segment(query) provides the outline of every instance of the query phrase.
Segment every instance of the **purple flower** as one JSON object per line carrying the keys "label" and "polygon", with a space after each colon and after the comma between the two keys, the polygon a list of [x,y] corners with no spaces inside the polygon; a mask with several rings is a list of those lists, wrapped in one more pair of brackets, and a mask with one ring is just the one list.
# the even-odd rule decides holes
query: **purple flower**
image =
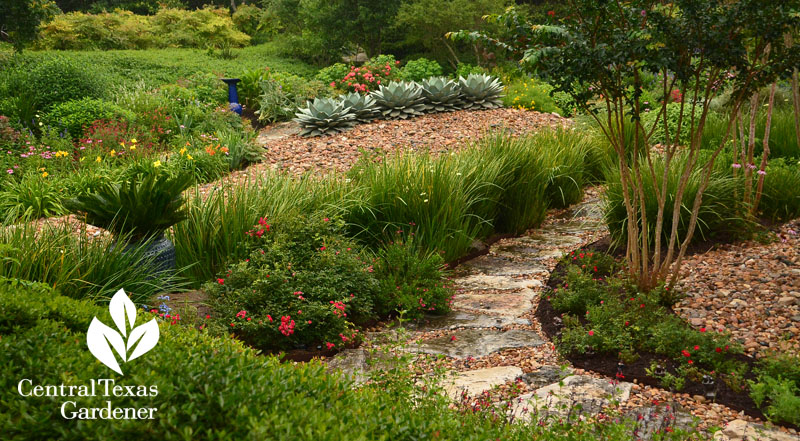
{"label": "purple flower", "polygon": [[754,170],[756,168],[755,164],[747,164],[747,168],[750,168],[748,169]]}
{"label": "purple flower", "polygon": [[758,174],[762,176],[766,175],[766,171],[764,170],[758,170],[757,173]]}
{"label": "purple flower", "polygon": [[14,172],[14,170],[12,169],[8,169],[7,172],[9,174],[13,174]]}
{"label": "purple flower", "polygon": [[737,163],[733,163],[732,166],[734,169],[738,169],[741,168],[741,164]]}
{"label": "purple flower", "polygon": [[641,13],[642,17],[645,17],[647,14],[648,13],[644,10],[642,10]]}

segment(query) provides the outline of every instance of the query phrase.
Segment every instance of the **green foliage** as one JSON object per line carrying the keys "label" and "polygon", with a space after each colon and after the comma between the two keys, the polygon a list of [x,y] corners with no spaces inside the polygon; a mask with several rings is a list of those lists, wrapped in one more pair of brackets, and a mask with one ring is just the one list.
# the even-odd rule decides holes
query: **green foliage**
{"label": "green foliage", "polygon": [[3,29],[3,33],[13,44],[16,51],[21,52],[24,47],[34,41],[38,35],[40,24],[48,20],[60,11],[54,2],[47,0],[0,0],[0,10],[4,11],[0,19],[0,28]]}
{"label": "green foliage", "polygon": [[102,98],[105,94],[106,83],[102,77],[93,71],[66,57],[53,57],[31,65],[21,63],[11,66],[8,71],[3,73],[6,77],[5,86],[10,96],[19,98],[18,106],[25,105],[29,106],[29,110],[25,112],[19,112],[23,108],[17,107],[19,117],[27,124],[26,117],[32,113],[48,111],[52,107],[65,102],[87,98]]}
{"label": "green foliage", "polygon": [[272,10],[268,9],[261,9],[255,6],[246,4],[242,4],[237,7],[231,18],[237,29],[247,35],[254,39],[263,40],[268,38],[277,33],[279,25],[278,18]]}
{"label": "green foliage", "polygon": [[782,158],[770,160],[766,169],[766,175],[764,179],[763,195],[759,205],[759,211],[767,218],[778,221],[786,221],[797,218],[800,214],[800,162],[794,159],[787,161]]}
{"label": "green foliage", "polygon": [[77,100],[68,101],[56,105],[43,116],[42,121],[45,125],[66,130],[73,140],[77,140],[92,123],[99,120],[133,121],[135,118],[134,114],[110,102],[91,98],[85,98]]}
{"label": "green foliage", "polygon": [[[376,309],[380,316],[396,312],[404,312],[404,318],[418,318],[431,313],[440,315],[449,311],[453,292],[446,282],[446,268],[441,254],[420,251],[414,243],[413,237],[398,230],[397,240],[387,244],[378,251],[378,256],[375,266],[375,276],[380,284],[379,299],[376,303]],[[413,224],[408,227],[413,229]]]}
{"label": "green foliage", "polygon": [[318,80],[327,85],[331,85],[337,81],[339,81],[345,77],[351,69],[348,66],[342,63],[335,63],[319,70],[315,77]]}
{"label": "green foliage", "polygon": [[403,80],[408,81],[414,81],[418,82],[431,77],[443,75],[443,71],[441,66],[438,62],[424,58],[421,58],[409,61],[401,69],[400,75]]}
{"label": "green foliage", "polygon": [[175,47],[185,47],[204,48],[210,45],[218,47],[226,46],[239,47],[247,45],[250,41],[250,37],[237,29],[226,10],[209,8],[189,10],[162,8],[153,16],[136,15],[128,11],[105,12],[97,14],[85,14],[77,11],[56,16],[52,21],[42,26],[36,45],[38,49],[78,50],[93,49],[141,49]]}
{"label": "green foliage", "polygon": [[244,168],[249,164],[259,162],[262,158],[263,149],[254,143],[254,135],[250,132],[239,132],[231,130],[217,134],[221,144],[227,148],[227,158],[230,170],[236,170]]}
{"label": "green foliage", "polygon": [[422,115],[425,109],[424,99],[421,87],[415,83],[395,82],[393,81],[387,85],[381,84],[378,89],[372,94],[381,113],[385,119],[405,119],[416,116]]}
{"label": "green foliage", "polygon": [[[115,408],[157,407],[154,420],[82,420],[80,424],[53,416],[60,404],[52,398],[14,395],[0,403],[0,429],[11,440],[80,438],[88,440],[115,439],[146,440],[156,431],[163,440],[240,438],[277,439],[284,434],[301,439],[343,439],[363,441],[385,438],[401,441],[435,438],[446,440],[474,441],[499,438],[514,441],[533,439],[553,441],[567,437],[576,441],[610,440],[619,441],[629,439],[635,425],[627,420],[617,423],[611,417],[600,422],[562,421],[542,416],[535,419],[536,424],[507,424],[471,408],[450,409],[451,401],[444,398],[435,383],[426,381],[421,387],[406,366],[407,359],[396,360],[398,367],[380,371],[378,381],[355,388],[338,373],[329,373],[323,363],[282,363],[278,357],[264,356],[234,339],[214,337],[205,326],[203,331],[159,321],[160,340],[156,349],[124,365],[125,377],[113,378],[118,386],[157,386],[158,395],[145,397],[124,395],[110,401]],[[34,384],[88,386],[98,378],[109,378],[110,372],[80,343],[86,340],[85,330],[93,317],[111,324],[107,308],[65,298],[42,284],[9,281],[0,290],[0,331],[3,353],[0,387],[15,391],[21,378],[32,378]],[[73,400],[81,408],[104,408],[109,398],[99,394],[93,397],[63,397],[63,401]],[[690,435],[677,430],[669,440],[690,439]],[[155,316],[139,311],[138,324]],[[181,372],[181,381],[176,381],[175,372]],[[49,425],[38,422],[53,419]]]}
{"label": "green foliage", "polygon": [[548,113],[557,113],[562,114],[563,110],[559,107],[550,95],[553,88],[546,83],[532,79],[523,79],[514,81],[507,86],[505,90],[505,95],[502,100],[505,106]]}
{"label": "green foliage", "polygon": [[295,108],[294,102],[286,93],[281,85],[274,81],[260,81],[260,94],[256,103],[256,112],[259,116],[259,121],[274,122],[284,120],[290,118]]}
{"label": "green foliage", "polygon": [[345,107],[344,103],[330,98],[317,98],[313,102],[309,102],[308,107],[298,110],[296,121],[302,127],[301,136],[319,136],[341,132],[352,128],[355,123],[355,114],[350,112],[350,107]]}
{"label": "green foliage", "polygon": [[247,260],[233,265],[214,282],[207,284],[204,290],[208,293],[218,321],[243,340],[263,349],[289,348],[299,345],[320,345],[333,342],[337,347],[356,337],[351,329],[354,323],[363,323],[375,316],[373,309],[378,290],[378,282],[374,275],[371,262],[356,246],[342,235],[343,223],[318,216],[310,219],[293,219],[271,226],[264,217],[246,233],[250,237],[245,246],[252,251]]}
{"label": "green foliage", "polygon": [[425,50],[433,53],[440,60],[448,60],[454,67],[458,61],[455,54],[450,51],[454,49],[445,39],[446,33],[462,29],[478,30],[484,27],[483,16],[502,12],[511,2],[504,0],[416,0],[403,3],[398,12],[396,20],[398,28],[402,29],[405,44],[421,46]]}
{"label": "green foliage", "polygon": [[[260,71],[251,71],[244,78],[243,98],[245,102],[255,108],[260,120],[272,122],[290,119],[294,112],[308,100],[324,97],[327,89],[322,83],[316,80],[308,80],[296,75],[272,71],[267,68]],[[252,95],[258,86],[259,95]]]}
{"label": "green foliage", "polygon": [[152,273],[152,256],[146,256],[144,247],[128,249],[116,245],[106,237],[89,239],[85,233],[76,234],[73,226],[65,223],[55,226],[46,226],[38,231],[35,225],[28,224],[0,230],[0,240],[5,246],[0,252],[1,260],[11,260],[0,266],[0,276],[37,281],[62,289],[69,297],[78,298],[108,299],[123,286],[135,302],[146,301],[154,294],[165,289],[180,289],[183,283],[169,272]]}
{"label": "green foliage", "polygon": [[8,179],[0,192],[0,221],[5,220],[11,221],[22,220],[31,220],[43,217],[50,217],[63,214],[65,210],[62,204],[62,194],[59,182],[45,176],[37,172],[26,173],[20,180]]}
{"label": "green foliage", "polygon": [[455,75],[456,80],[462,77],[467,77],[473,74],[484,74],[488,73],[487,69],[482,67],[467,63],[459,63],[456,70]]}
{"label": "green foliage", "polygon": [[784,422],[797,425],[800,421],[800,371],[797,356],[782,355],[764,358],[760,360],[755,370],[757,380],[748,382],[750,386],[750,395],[758,407],[763,410],[766,416],[773,422]]}
{"label": "green foliage", "polygon": [[[741,363],[731,358],[731,354],[739,354],[743,351],[740,346],[731,342],[728,336],[701,329],[696,331],[668,308],[676,296],[662,285],[648,293],[640,292],[626,280],[624,275],[614,272],[614,265],[608,265],[610,257],[584,251],[569,256],[563,285],[554,290],[550,297],[553,307],[559,312],[565,313],[563,334],[557,343],[558,350],[564,353],[584,353],[588,350],[608,354],[621,354],[630,362],[634,361],[639,353],[646,352],[658,355],[695,369],[703,369],[716,375],[725,375],[742,369]],[[684,369],[682,375],[688,374]]]}
{"label": "green foliage", "polygon": [[[697,221],[697,231],[691,240],[696,241],[706,240],[715,235],[729,233],[740,234],[747,222],[738,215],[741,202],[736,196],[740,184],[725,171],[715,170],[703,195]],[[604,195],[605,199],[604,218],[615,243],[624,243],[627,232],[626,224],[628,220],[623,202],[622,189],[618,171],[607,171],[607,177],[609,184]],[[651,245],[655,243],[654,233],[658,203],[657,192],[650,177],[653,172],[658,178],[658,185],[664,172],[664,158],[654,158],[652,172],[644,163],[642,173],[649,178],[643,180],[644,208],[647,216],[649,240]],[[677,229],[679,241],[684,241],[695,197],[702,182],[702,169],[698,168],[690,172],[688,181],[680,207]],[[664,226],[661,240],[666,242],[671,234],[672,220],[671,212],[680,179],[686,163],[686,155],[679,155],[674,158],[667,179],[667,189],[665,206],[669,213],[664,218]]]}
{"label": "green foliage", "polygon": [[120,184],[109,184],[100,186],[94,193],[79,196],[64,203],[71,212],[81,215],[87,223],[111,231],[115,236],[120,237],[129,234],[136,240],[147,239],[161,235],[164,231],[186,217],[183,207],[184,202],[182,193],[192,184],[192,176],[187,174],[172,178],[160,172],[151,172],[147,173],[136,173]]}
{"label": "green foliage", "polygon": [[422,95],[425,100],[425,106],[427,111],[432,112],[441,112],[445,111],[450,112],[461,109],[464,105],[462,98],[461,90],[458,84],[454,81],[444,77],[431,77],[421,81]]}
{"label": "green foliage", "polygon": [[[681,122],[681,130],[677,145],[688,145],[690,134],[689,126],[691,125],[692,117],[691,112],[693,107],[688,103],[684,104],[673,102],[666,105],[666,117],[669,134],[666,133],[664,125],[664,115],[659,116],[659,109],[655,109],[645,113],[642,117],[642,123],[647,133],[654,132],[649,140],[651,145],[659,144],[670,145],[674,143],[679,121]],[[699,113],[694,116],[699,119]]]}
{"label": "green foliage", "polygon": [[502,100],[503,86],[499,79],[485,74],[470,74],[467,78],[461,77],[459,81],[465,104],[465,108],[478,110],[483,109],[492,109],[504,106]]}

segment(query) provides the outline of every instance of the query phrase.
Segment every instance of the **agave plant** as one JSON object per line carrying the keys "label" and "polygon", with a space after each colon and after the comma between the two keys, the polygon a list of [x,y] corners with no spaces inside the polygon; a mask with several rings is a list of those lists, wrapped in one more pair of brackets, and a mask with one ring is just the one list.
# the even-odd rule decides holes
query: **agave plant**
{"label": "agave plant", "polygon": [[503,86],[499,79],[485,74],[470,74],[467,78],[461,77],[459,83],[465,104],[465,108],[474,109],[492,109],[502,107],[502,99]]}
{"label": "agave plant", "polygon": [[366,123],[376,118],[381,113],[378,109],[374,98],[369,95],[362,95],[357,92],[352,92],[345,95],[340,95],[340,99],[345,107],[355,116],[355,120],[362,123]]}
{"label": "agave plant", "polygon": [[341,132],[351,128],[355,125],[355,115],[351,113],[349,108],[344,106],[344,104],[332,98],[316,98],[312,101],[308,101],[308,107],[303,109],[299,109],[294,120],[299,123],[302,129],[301,136],[319,136]]}
{"label": "agave plant", "polygon": [[425,99],[425,103],[426,111],[445,112],[449,112],[463,108],[464,104],[460,88],[456,82],[445,77],[432,77],[422,81],[422,94]]}
{"label": "agave plant", "polygon": [[420,86],[413,82],[392,82],[389,84],[380,86],[379,90],[371,92],[383,117],[389,119],[405,119],[423,114],[425,109],[424,99],[422,96],[422,90]]}

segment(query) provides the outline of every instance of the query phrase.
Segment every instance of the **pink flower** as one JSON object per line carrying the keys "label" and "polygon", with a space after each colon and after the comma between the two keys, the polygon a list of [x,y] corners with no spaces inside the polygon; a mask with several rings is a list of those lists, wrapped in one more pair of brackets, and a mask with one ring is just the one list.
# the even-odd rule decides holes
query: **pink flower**
{"label": "pink flower", "polygon": [[325,343],[328,350],[331,350],[334,346],[335,348],[335,344],[328,342]]}
{"label": "pink flower", "polygon": [[764,170],[758,170],[757,173],[758,174],[762,176],[766,175],[766,171]]}
{"label": "pink flower", "polygon": [[733,163],[731,168],[738,169],[742,167],[741,164],[737,163]]}
{"label": "pink flower", "polygon": [[224,285],[225,280],[222,278],[218,278],[217,281],[218,284],[223,285]]}
{"label": "pink flower", "polygon": [[330,87],[335,87],[335,81],[334,81],[330,83]]}
{"label": "pink flower", "polygon": [[589,336],[594,336],[594,331],[592,330],[591,329],[588,333]]}

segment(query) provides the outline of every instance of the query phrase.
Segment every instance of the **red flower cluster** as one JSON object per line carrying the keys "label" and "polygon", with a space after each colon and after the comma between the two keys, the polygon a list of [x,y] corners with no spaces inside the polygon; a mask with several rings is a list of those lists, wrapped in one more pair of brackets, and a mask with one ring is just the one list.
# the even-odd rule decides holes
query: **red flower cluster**
{"label": "red flower cluster", "polygon": [[356,92],[367,93],[378,88],[380,84],[389,82],[394,78],[393,67],[389,62],[382,66],[373,66],[367,65],[360,67],[351,66],[350,71],[343,79],[330,83],[331,87],[336,87],[338,86],[347,90]]}
{"label": "red flower cluster", "polygon": [[294,320],[292,320],[290,316],[281,316],[281,325],[279,326],[279,330],[283,335],[288,336],[292,335],[294,332],[295,324]]}
{"label": "red flower cluster", "polygon": [[347,315],[345,312],[346,305],[342,302],[336,301],[330,301],[330,304],[332,304],[334,308],[334,309],[333,313],[338,317],[346,317]]}

